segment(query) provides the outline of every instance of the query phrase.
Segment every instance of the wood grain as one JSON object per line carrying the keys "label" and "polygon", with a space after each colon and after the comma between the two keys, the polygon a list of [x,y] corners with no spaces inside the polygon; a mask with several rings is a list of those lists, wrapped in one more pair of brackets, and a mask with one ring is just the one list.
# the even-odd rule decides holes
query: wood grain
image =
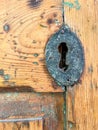
{"label": "wood grain", "polygon": [[[25,93],[19,93],[13,92],[11,93],[4,93],[0,94],[0,130],[2,130],[4,127],[4,130],[17,130],[18,126],[20,129],[18,130],[24,130],[24,129],[30,130],[34,129],[35,130],[64,130],[64,112],[63,114],[64,107],[65,101],[64,103],[64,98],[62,93],[45,93],[35,93],[27,92],[29,93],[23,92]],[[24,124],[24,122],[27,122],[27,125]],[[14,126],[15,128],[15,129],[13,128]],[[28,125],[28,129],[27,128]]]}
{"label": "wood grain", "polygon": [[9,87],[19,86],[19,87],[23,86],[27,86],[32,87],[34,91],[41,92],[61,92],[63,91],[54,81],[49,74],[46,67],[45,62],[45,54],[44,54],[46,44],[51,35],[55,33],[60,27],[62,24],[62,3],[61,5],[62,0],[37,0],[39,1],[34,0],[30,3],[31,0],[0,0],[0,71],[4,70],[4,74],[0,75],[0,87],[6,87],[11,86]]}
{"label": "wood grain", "polygon": [[[78,8],[71,6],[69,8],[69,4],[66,4],[65,7],[65,20],[66,22],[74,32],[76,32],[81,41],[84,48],[85,56],[85,69],[83,74],[81,78],[79,83],[72,88],[69,88],[67,94],[67,106],[68,130],[97,130],[98,128],[98,53],[97,55],[98,51],[98,1],[92,0],[88,0],[84,1],[82,0],[78,0],[78,5],[80,5],[80,8],[76,9]],[[69,1],[70,4],[70,2],[74,4],[75,4],[74,1]]]}
{"label": "wood grain", "polygon": [[37,130],[43,130],[43,121],[33,121],[29,122],[21,122],[11,123],[13,122],[9,123],[0,123],[0,130],[34,130],[32,129]]}

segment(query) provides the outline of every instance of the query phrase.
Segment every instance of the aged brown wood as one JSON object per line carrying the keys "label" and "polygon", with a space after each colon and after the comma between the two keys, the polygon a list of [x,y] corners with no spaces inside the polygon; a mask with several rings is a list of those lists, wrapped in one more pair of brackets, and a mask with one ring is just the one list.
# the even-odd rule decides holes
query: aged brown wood
{"label": "aged brown wood", "polygon": [[[65,119],[63,111],[65,102],[62,93],[53,94],[53,93],[32,93],[31,92],[25,93],[27,92],[21,93],[14,92],[10,93],[6,93],[0,94],[0,123],[0,129],[9,130],[13,130],[13,127],[15,127],[15,130],[17,130],[17,127],[21,128],[19,129],[22,130],[27,129],[27,126],[28,126],[28,130],[33,130],[31,129],[40,130],[63,130],[64,128],[64,119]],[[26,123],[29,125],[25,125]]]}
{"label": "aged brown wood", "polygon": [[77,8],[72,6],[68,7],[70,3],[70,2],[74,4],[76,3],[72,0],[70,1],[65,6],[65,20],[67,24],[71,27],[73,31],[77,33],[78,36],[81,40],[84,48],[85,54],[85,69],[82,77],[80,80],[80,82],[71,89],[71,88],[68,89],[67,98],[67,104],[68,126],[68,130],[97,130],[98,128],[98,53],[97,55],[98,51],[98,1],[92,0],[88,0],[84,1],[82,0],[78,0]]}
{"label": "aged brown wood", "polygon": [[[37,127],[37,121],[29,121],[30,127],[35,129],[54,130],[63,130],[66,122],[64,117],[63,112],[65,113],[65,102],[62,94],[49,94],[29,93],[25,91],[32,91],[31,86],[34,91],[47,92],[62,92],[62,91],[54,82],[49,75],[45,67],[44,51],[46,43],[48,39],[53,33],[59,29],[62,23],[62,16],[61,11],[62,9],[61,0],[45,0],[39,3],[34,3],[33,7],[28,5],[31,4],[24,0],[20,1],[16,0],[0,0],[0,84],[1,88],[0,101],[0,119],[3,120],[26,118],[37,118],[41,116],[42,120],[39,121],[40,127]],[[98,124],[98,67],[98,58],[97,54],[98,50],[97,38],[98,32],[98,0],[85,0],[87,1],[79,0],[74,1],[72,0],[65,1],[64,5],[65,9],[64,13],[65,15],[65,23],[67,23],[78,36],[82,42],[84,48],[85,56],[85,69],[79,83],[72,88],[69,87],[67,93],[67,130],[97,130]],[[22,129],[21,126],[23,126],[23,122],[19,123],[0,123],[0,129],[4,129],[4,125],[7,130],[12,129],[14,124],[16,130],[16,124]],[[15,92],[18,88],[14,87],[19,86],[22,88],[18,90],[19,93]],[[23,129],[27,129],[26,125]],[[27,86],[26,88],[23,86]]]}
{"label": "aged brown wood", "polygon": [[34,91],[41,92],[62,92],[63,90],[59,87],[58,86],[51,77],[48,72],[45,63],[45,56],[44,54],[45,46],[47,42],[51,35],[55,33],[60,27],[62,24],[62,0],[20,0],[0,0],[0,72],[4,71],[4,74],[1,74],[0,79],[0,87],[17,86],[21,87],[22,86],[27,86],[32,87]]}
{"label": "aged brown wood", "polygon": [[43,130],[43,121],[37,120],[39,121],[25,122],[21,122],[11,123],[13,122],[9,123],[0,123],[0,130],[33,130],[34,127],[34,130]]}

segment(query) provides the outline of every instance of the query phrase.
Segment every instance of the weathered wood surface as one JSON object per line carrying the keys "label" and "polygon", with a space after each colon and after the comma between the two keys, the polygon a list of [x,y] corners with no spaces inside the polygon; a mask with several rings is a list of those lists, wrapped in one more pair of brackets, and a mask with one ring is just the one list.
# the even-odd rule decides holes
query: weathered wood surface
{"label": "weathered wood surface", "polygon": [[7,123],[0,123],[0,130],[33,130],[34,127],[34,130],[43,130],[43,121],[38,120],[38,121],[24,122],[19,122],[11,123],[13,122]]}
{"label": "weathered wood surface", "polygon": [[[67,24],[71,27],[74,32],[76,32],[83,44],[84,49],[85,53],[85,69],[82,77],[79,84],[75,85],[72,90],[70,87],[68,90],[67,97],[67,106],[68,130],[97,130],[98,128],[98,1],[96,0],[85,0],[87,1],[82,0],[78,0],[79,4],[78,2],[77,6],[76,6],[74,1],[72,0],[68,3],[65,3],[65,20]],[[70,6],[71,4],[69,3],[73,3],[75,6],[76,7]]]}
{"label": "weathered wood surface", "polygon": [[[1,74],[0,79],[0,87],[15,86],[27,86],[32,87],[34,91],[41,92],[62,92],[63,90],[59,87],[57,85],[51,77],[48,72],[45,63],[45,46],[47,42],[51,35],[55,33],[60,27],[62,24],[62,0],[10,0],[0,0],[0,70]],[[3,73],[2,75],[2,71],[4,71]]]}
{"label": "weathered wood surface", "polygon": [[[0,123],[0,130],[4,129],[5,130],[34,130],[64,130],[64,121],[65,117],[63,112],[65,111],[65,106],[64,108],[65,102],[63,96],[63,94],[57,93],[55,94],[51,93],[44,94],[46,93],[20,93],[15,92],[11,93],[6,93],[0,94]],[[22,119],[22,121],[18,121],[21,119]],[[27,122],[27,126],[26,124]],[[28,129],[27,127],[28,125]],[[21,129],[18,129],[19,128]]]}
{"label": "weathered wood surface", "polygon": [[[55,92],[63,90],[57,88],[56,90],[57,86],[51,78],[45,68],[44,55],[45,44],[48,39],[54,32],[58,30],[61,25],[62,21],[61,7],[61,0],[45,0],[41,2],[36,9],[32,8],[29,8],[28,4],[26,0],[20,1],[16,0],[12,0],[8,1],[0,0],[0,71],[0,86],[5,87],[12,86],[14,89],[14,86],[27,86],[31,87],[36,91],[44,92],[49,91]],[[97,130],[98,124],[98,63],[98,54],[97,56],[98,48],[98,15],[98,0],[85,0],[87,1],[80,0],[76,0],[76,4],[74,0],[70,0],[64,2],[65,12],[65,22],[71,27],[74,32],[76,32],[83,44],[85,55],[85,69],[83,74],[79,83],[72,88],[69,88],[67,94],[67,105],[66,103],[67,109],[67,124],[68,130]],[[44,99],[39,96],[39,98],[31,94],[29,95],[30,99],[29,100],[27,95],[23,94],[20,96],[17,101],[27,100],[32,102],[34,106],[34,104],[38,103],[37,110],[39,107],[39,111],[32,117],[36,117],[36,114],[38,114],[37,117],[44,113],[40,113],[41,107],[45,105],[45,110],[51,110],[52,117],[57,113],[57,117],[51,119],[57,119],[53,121],[47,116],[46,121],[45,130],[63,130],[64,121],[66,121],[62,116],[62,110],[64,103],[62,94],[58,95],[59,96],[46,95]],[[10,114],[9,115],[7,118],[13,118],[13,115],[11,116],[12,113],[15,114],[14,110],[13,106],[12,101],[17,100],[17,94],[11,95],[8,92],[6,96],[6,94],[0,96],[1,100],[0,103],[4,105],[0,108],[1,114],[1,120],[4,115]],[[3,115],[4,111],[7,106],[13,110],[11,113],[7,112]],[[19,106],[19,101],[17,105],[18,106],[17,111],[21,110]],[[55,16],[58,21],[54,22]],[[56,121],[60,121],[58,124],[61,124],[58,126]],[[4,74],[1,73],[3,68]],[[4,90],[2,87],[1,89],[3,92]],[[36,107],[32,107],[34,109],[35,111]],[[15,118],[18,116],[14,114]],[[10,105],[7,105],[9,101]],[[39,130],[41,126],[43,130],[43,128],[41,124]],[[50,108],[53,106],[54,109]],[[0,127],[2,128],[3,123]],[[47,19],[49,20],[47,24]],[[43,123],[43,120],[40,121]]]}

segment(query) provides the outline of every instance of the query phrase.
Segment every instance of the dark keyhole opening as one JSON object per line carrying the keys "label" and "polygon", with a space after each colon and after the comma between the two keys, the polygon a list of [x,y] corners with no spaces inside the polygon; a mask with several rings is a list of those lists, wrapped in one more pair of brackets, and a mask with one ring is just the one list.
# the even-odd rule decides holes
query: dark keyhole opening
{"label": "dark keyhole opening", "polygon": [[60,69],[63,69],[61,70],[66,71],[68,67],[67,63],[66,62],[66,57],[68,50],[68,48],[65,42],[64,42],[60,43],[60,44],[58,48],[60,55],[61,53],[61,58],[59,64]]}

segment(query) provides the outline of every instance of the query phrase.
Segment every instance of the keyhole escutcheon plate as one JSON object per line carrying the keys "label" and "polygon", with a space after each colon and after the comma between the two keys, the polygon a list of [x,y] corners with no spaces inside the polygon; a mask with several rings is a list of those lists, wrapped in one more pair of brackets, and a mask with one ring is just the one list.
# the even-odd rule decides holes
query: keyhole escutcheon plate
{"label": "keyhole escutcheon plate", "polygon": [[49,40],[46,46],[45,54],[46,60],[46,65],[48,70],[51,75],[59,85],[63,86],[61,87],[68,86],[72,86],[79,81],[80,78],[84,68],[84,52],[81,41],[79,39],[75,33],[71,31],[71,29],[67,26],[69,25],[62,25],[61,29],[53,35],[52,36]]}

